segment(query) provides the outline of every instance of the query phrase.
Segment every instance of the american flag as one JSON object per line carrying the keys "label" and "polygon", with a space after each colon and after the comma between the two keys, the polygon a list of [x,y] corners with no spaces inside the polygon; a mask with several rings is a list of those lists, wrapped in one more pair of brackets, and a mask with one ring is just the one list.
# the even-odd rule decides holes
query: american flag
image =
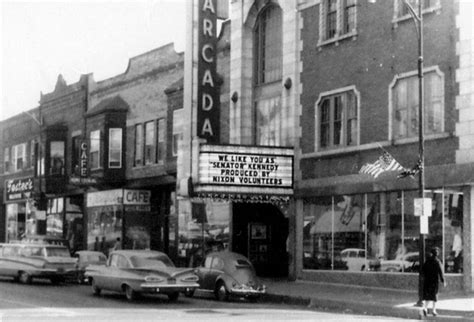
{"label": "american flag", "polygon": [[376,178],[382,173],[386,171],[401,171],[406,169],[398,163],[388,152],[384,151],[384,152],[378,159],[378,160],[373,163],[367,163],[360,169],[359,173],[363,174],[364,173],[371,175]]}

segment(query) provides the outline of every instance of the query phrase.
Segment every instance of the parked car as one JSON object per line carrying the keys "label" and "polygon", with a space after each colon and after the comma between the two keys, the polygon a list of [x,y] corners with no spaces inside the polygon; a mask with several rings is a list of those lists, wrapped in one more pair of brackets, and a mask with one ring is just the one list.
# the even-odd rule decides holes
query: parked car
{"label": "parked car", "polygon": [[89,251],[83,250],[85,251],[77,251],[74,255],[77,261],[76,263],[77,275],[77,283],[81,284],[87,281],[84,275],[87,266],[92,265],[105,265],[107,261],[107,258],[104,253],[97,251]]}
{"label": "parked car", "polygon": [[[229,300],[230,296],[234,296],[243,297],[251,299],[256,299],[265,293],[265,287],[256,275],[254,268],[247,258],[240,254],[228,251],[219,251],[208,254],[205,258],[203,266],[196,268],[195,271],[199,278],[199,290],[213,293],[218,300]],[[195,290],[191,290],[184,293],[188,297],[193,296]]]}
{"label": "parked car", "polygon": [[12,277],[22,283],[29,284],[35,278],[45,278],[56,284],[62,282],[66,279],[75,277],[76,271],[76,260],[72,258],[67,247],[58,245],[40,244],[16,243],[0,244],[0,275],[5,276]]}
{"label": "parked car", "polygon": [[419,252],[409,252],[394,259],[390,260],[381,260],[381,270],[389,272],[411,272],[418,271],[419,267]]}
{"label": "parked car", "polygon": [[342,261],[346,263],[349,271],[376,271],[380,270],[380,260],[376,258],[371,257],[367,257],[365,249],[353,248],[348,248],[341,251],[340,255]]}
{"label": "parked car", "polygon": [[177,300],[180,292],[191,291],[198,287],[198,278],[193,272],[193,268],[177,268],[166,254],[157,251],[145,250],[115,250],[109,256],[106,265],[90,265],[86,267],[85,275],[90,281],[94,295],[100,295],[102,290],[124,293],[127,299],[131,301],[141,294],[166,294],[171,301]]}

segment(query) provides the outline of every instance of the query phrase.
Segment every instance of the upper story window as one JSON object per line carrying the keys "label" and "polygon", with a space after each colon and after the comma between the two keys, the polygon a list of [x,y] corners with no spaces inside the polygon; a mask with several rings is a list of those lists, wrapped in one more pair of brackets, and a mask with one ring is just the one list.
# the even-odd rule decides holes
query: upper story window
{"label": "upper story window", "polygon": [[10,151],[11,151],[10,147],[6,147],[5,149],[4,147],[4,172],[7,173],[11,171],[11,162]]}
{"label": "upper story window", "polygon": [[256,113],[256,144],[261,145],[272,146],[281,145],[280,138],[282,122],[287,122],[287,120],[282,120],[279,112],[281,109],[281,100],[280,96],[276,96],[276,97],[260,100],[255,103]]}
{"label": "upper story window", "polygon": [[29,146],[29,154],[28,159],[29,157],[29,166],[30,168],[34,168],[36,155],[37,152],[34,150],[36,150],[36,146],[37,144],[36,140],[31,140]]}
{"label": "upper story window", "polygon": [[165,118],[147,122],[143,124],[135,124],[135,166],[155,164],[164,162],[165,154],[165,133],[166,135]]}
{"label": "upper story window", "polygon": [[76,136],[72,137],[72,149],[71,164],[72,174],[77,175],[81,174],[80,173],[80,167],[81,147],[81,136]]}
{"label": "upper story window", "polygon": [[145,160],[145,164],[152,164],[156,162],[156,150],[155,129],[155,121],[145,122],[145,154],[144,158]]}
{"label": "upper story window", "polygon": [[[393,110],[392,121],[393,129],[393,136],[395,139],[415,137],[418,135],[418,106],[419,101],[418,94],[418,80],[417,73],[413,72],[396,79],[391,88],[391,95]],[[425,71],[424,78],[424,120],[425,134],[442,133],[444,130],[443,118],[444,108],[444,76],[438,71],[433,69],[430,71]]]}
{"label": "upper story window", "polygon": [[[395,7],[394,17],[397,21],[397,19],[403,20],[403,19],[411,17],[409,8],[404,2],[404,0],[395,0],[394,9]],[[421,0],[422,10],[424,12],[428,12],[438,10],[440,9],[440,0]],[[416,13],[418,13],[418,8],[419,0],[405,0],[409,3]]]}
{"label": "upper story window", "polygon": [[109,149],[108,168],[122,168],[122,128],[109,128]]}
{"label": "upper story window", "polygon": [[358,133],[359,129],[358,118],[358,102],[355,90],[348,89],[321,96],[317,104],[317,111],[316,115],[317,123],[317,133],[319,149],[328,149],[356,145],[358,144]]}
{"label": "upper story window", "polygon": [[319,44],[335,41],[348,36],[353,36],[356,34],[357,16],[357,0],[321,0],[320,21],[320,37]]}
{"label": "upper story window", "polygon": [[282,18],[281,9],[273,4],[264,9],[258,16],[254,30],[254,50],[255,54],[254,61],[254,80],[256,85],[277,81],[282,78]]}
{"label": "upper story window", "polygon": [[65,161],[65,142],[63,141],[51,141],[50,144],[50,174],[55,175],[63,175],[64,173]]}
{"label": "upper story window", "polygon": [[100,130],[95,130],[90,133],[90,168],[92,169],[96,169],[100,168]]}
{"label": "upper story window", "polygon": [[11,154],[12,160],[12,167],[14,172],[22,170],[26,165],[26,143],[24,143],[13,146],[11,151],[12,155]]}
{"label": "upper story window", "polygon": [[143,140],[144,136],[143,129],[143,124],[138,124],[136,125],[135,126],[135,146],[134,165],[138,166],[143,164]]}
{"label": "upper story window", "polygon": [[165,118],[158,119],[157,124],[157,157],[158,163],[163,163],[165,158],[165,145],[166,125],[165,120]]}
{"label": "upper story window", "polygon": [[172,139],[172,156],[177,156],[178,154],[179,148],[179,144],[183,137],[182,129],[183,125],[182,110],[183,109],[173,110],[173,129],[172,134],[173,132]]}

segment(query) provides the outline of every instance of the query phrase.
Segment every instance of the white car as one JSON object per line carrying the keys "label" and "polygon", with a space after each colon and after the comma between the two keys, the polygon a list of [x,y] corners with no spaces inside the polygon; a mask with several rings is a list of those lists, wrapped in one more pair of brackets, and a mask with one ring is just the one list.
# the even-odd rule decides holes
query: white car
{"label": "white car", "polygon": [[341,259],[346,265],[349,271],[374,271],[379,270],[380,266],[380,261],[375,258],[370,258],[366,256],[366,252],[364,249],[354,248],[348,248],[341,251]]}
{"label": "white car", "polygon": [[390,260],[381,260],[381,270],[383,271],[392,272],[413,271],[413,265],[419,261],[419,252],[409,252],[394,259]]}

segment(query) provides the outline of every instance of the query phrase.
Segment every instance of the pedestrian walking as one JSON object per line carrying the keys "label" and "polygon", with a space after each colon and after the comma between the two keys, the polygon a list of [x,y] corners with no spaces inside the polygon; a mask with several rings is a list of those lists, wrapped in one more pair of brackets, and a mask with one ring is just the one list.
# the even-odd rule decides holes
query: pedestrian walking
{"label": "pedestrian walking", "polygon": [[425,262],[422,267],[423,285],[423,315],[427,317],[429,304],[431,303],[432,307],[431,312],[433,316],[437,316],[436,306],[438,290],[439,290],[439,282],[441,281],[445,287],[446,285],[444,275],[441,262],[438,258],[439,253],[439,249],[435,247],[436,248],[431,249],[430,256]]}

